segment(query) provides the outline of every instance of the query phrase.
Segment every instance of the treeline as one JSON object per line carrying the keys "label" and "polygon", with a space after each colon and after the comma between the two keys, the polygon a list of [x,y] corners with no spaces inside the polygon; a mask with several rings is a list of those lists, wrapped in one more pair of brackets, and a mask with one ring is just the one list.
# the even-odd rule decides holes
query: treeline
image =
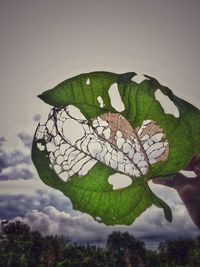
{"label": "treeline", "polygon": [[160,243],[157,251],[146,250],[144,242],[137,240],[128,233],[114,232],[108,236],[106,244],[104,248],[87,244],[83,245],[73,244],[70,239],[62,236],[43,236],[38,232],[30,230],[29,226],[20,222],[2,222],[0,234],[0,266],[3,267],[183,267],[200,267],[200,236],[195,239],[188,239],[170,240]]}

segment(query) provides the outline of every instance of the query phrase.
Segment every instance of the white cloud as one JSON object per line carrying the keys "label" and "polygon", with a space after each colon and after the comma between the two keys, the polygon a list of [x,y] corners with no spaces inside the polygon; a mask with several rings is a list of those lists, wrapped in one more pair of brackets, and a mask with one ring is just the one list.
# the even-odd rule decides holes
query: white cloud
{"label": "white cloud", "polygon": [[9,144],[5,138],[1,137],[0,142],[0,181],[16,180],[21,179],[27,180],[33,178],[34,170],[31,159],[31,155],[30,146],[32,141],[30,140],[32,139],[30,135],[25,133],[21,133],[19,134],[18,135],[18,141],[21,140],[23,144],[24,145],[20,144],[18,146],[14,148],[9,146]]}
{"label": "white cloud", "polygon": [[56,234],[69,236],[74,242],[95,243],[101,244],[105,242],[107,235],[114,231],[126,231],[133,235],[137,238],[145,241],[148,247],[156,248],[159,242],[163,240],[181,237],[194,237],[199,234],[199,230],[194,225],[190,219],[185,208],[182,204],[174,204],[172,208],[176,216],[171,224],[163,219],[163,214],[161,210],[155,207],[151,207],[144,213],[130,226],[106,226],[95,221],[89,215],[78,212],[73,215],[70,212],[58,211],[55,207],[51,206],[46,207],[41,211],[35,210],[29,211],[22,217],[17,217],[13,220],[19,220],[30,225],[31,229],[40,231],[45,235],[54,235]]}
{"label": "white cloud", "polygon": [[[57,210],[61,211],[70,212],[70,214],[75,214],[75,211],[72,210],[72,206],[70,200],[66,197],[60,192],[56,190],[50,189],[48,191],[43,189],[44,190],[38,190],[34,192],[31,194],[4,194],[0,195],[0,218],[3,219],[11,219],[19,215],[24,216],[29,210],[33,210],[34,209],[40,211],[44,209],[45,207],[50,206],[54,206]],[[30,182],[28,186],[32,186]],[[28,189],[27,187],[27,192],[29,193]]]}
{"label": "white cloud", "polygon": [[26,164],[19,164],[15,166],[6,167],[8,168],[3,168],[1,172],[0,173],[0,181],[14,180],[23,179],[28,180],[33,178],[33,174],[30,169],[30,168],[27,167]]}
{"label": "white cloud", "polygon": [[[23,132],[19,133],[19,127],[11,134],[10,138],[0,137],[0,194],[4,195],[7,194],[17,195],[18,194],[28,194],[26,195],[34,194],[38,190],[44,188],[49,189],[39,178],[35,167],[32,162],[31,157],[31,152],[32,134]],[[2,209],[0,215],[5,213]]]}
{"label": "white cloud", "polygon": [[108,231],[104,225],[101,225],[96,222],[89,216],[85,214],[82,214],[74,216],[68,213],[63,211],[58,211],[55,207],[49,206],[44,208],[41,212],[36,210],[28,211],[24,217],[17,217],[13,219],[22,221],[30,226],[32,230],[37,230],[41,231],[45,235],[49,235],[53,234],[64,235],[71,237],[74,242],[96,242],[96,240],[100,240],[104,241],[105,235]]}

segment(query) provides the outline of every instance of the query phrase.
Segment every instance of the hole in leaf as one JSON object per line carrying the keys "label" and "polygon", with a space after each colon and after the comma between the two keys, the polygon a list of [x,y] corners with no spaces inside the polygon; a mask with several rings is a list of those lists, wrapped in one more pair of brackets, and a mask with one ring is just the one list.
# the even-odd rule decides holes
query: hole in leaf
{"label": "hole in leaf", "polygon": [[147,80],[147,78],[142,74],[138,74],[134,76],[131,80],[134,82],[138,83],[138,84],[145,80]]}
{"label": "hole in leaf", "polygon": [[86,83],[86,85],[90,85],[90,80],[91,79],[87,78]]}
{"label": "hole in leaf", "polygon": [[53,166],[53,167],[55,171],[55,172],[59,174],[61,171],[61,166],[57,164]]}
{"label": "hole in leaf", "polygon": [[86,175],[91,168],[97,163],[97,161],[92,159],[93,160],[88,159],[88,160],[82,167],[79,173],[80,176],[82,176]]}
{"label": "hole in leaf", "polygon": [[55,144],[51,142],[48,142],[46,145],[47,151],[50,152],[55,152],[57,148]]}
{"label": "hole in leaf", "polygon": [[114,109],[119,112],[121,112],[125,110],[124,104],[123,103],[119,92],[117,83],[115,83],[111,85],[108,91],[109,96],[110,98],[111,104]]}
{"label": "hole in leaf", "polygon": [[84,130],[80,123],[77,120],[73,119],[68,119],[64,121],[63,128],[63,133],[64,137],[70,141],[73,144],[79,139],[83,137],[84,135]]}
{"label": "hole in leaf", "polygon": [[68,180],[69,176],[68,172],[66,171],[65,171],[61,173],[60,172],[59,176],[62,180],[66,182]]}
{"label": "hole in leaf", "polygon": [[102,147],[100,143],[98,142],[89,142],[89,139],[88,141],[88,150],[90,154],[94,157],[96,157],[96,155],[102,151]]}
{"label": "hole in leaf", "polygon": [[178,118],[180,114],[179,115],[179,111],[177,107],[173,102],[173,101],[170,100],[169,97],[163,94],[160,89],[157,89],[155,93],[155,97],[158,102],[159,100],[159,102],[164,110],[165,113],[167,114],[171,114],[175,117]]}
{"label": "hole in leaf", "polygon": [[72,105],[69,105],[68,108],[67,108],[70,115],[78,120],[81,119],[79,120],[84,120],[86,119],[82,112],[76,107]]}
{"label": "hole in leaf", "polygon": [[123,174],[117,173],[114,174],[110,176],[109,175],[108,182],[113,186],[113,190],[122,189],[127,187],[132,184],[132,179],[128,176]]}
{"label": "hole in leaf", "polygon": [[180,173],[189,178],[195,178],[197,175],[196,176],[195,172],[191,171],[182,170],[178,172],[180,172]]}
{"label": "hole in leaf", "polygon": [[104,107],[104,103],[102,98],[103,97],[99,96],[97,98],[98,103],[99,101],[100,108],[103,108]]}
{"label": "hole in leaf", "polygon": [[40,143],[37,143],[37,146],[40,151],[44,151],[45,147],[45,146]]}

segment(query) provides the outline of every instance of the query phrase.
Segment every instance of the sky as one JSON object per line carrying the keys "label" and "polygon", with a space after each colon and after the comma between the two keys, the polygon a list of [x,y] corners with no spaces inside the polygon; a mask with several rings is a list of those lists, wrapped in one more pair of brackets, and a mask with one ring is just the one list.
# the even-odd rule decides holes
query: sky
{"label": "sky", "polygon": [[39,120],[48,114],[49,106],[40,100],[37,95],[66,79],[81,73],[100,70],[121,73],[133,71],[142,74],[147,74],[158,79],[162,83],[172,89],[175,94],[190,102],[200,108],[199,74],[200,64],[200,36],[199,32],[200,22],[199,18],[200,2],[196,0],[168,0],[120,0],[80,0],[50,1],[0,0],[0,31],[1,35],[0,56],[0,112],[1,116],[0,133],[0,219],[8,219],[21,220],[27,223],[35,230],[39,230],[45,234],[67,234],[76,242],[91,242],[100,244],[104,242],[108,234],[115,230],[127,231],[146,242],[150,246],[154,247],[163,239],[184,236],[194,237],[199,234],[199,230],[194,225],[177,193],[172,189],[150,183],[152,190],[169,204],[173,211],[173,222],[169,223],[165,221],[162,211],[152,206],[148,209],[129,227],[123,226],[108,227],[93,220],[89,215],[73,210],[70,200],[61,193],[43,184],[40,180],[31,160],[30,153],[33,135]]}

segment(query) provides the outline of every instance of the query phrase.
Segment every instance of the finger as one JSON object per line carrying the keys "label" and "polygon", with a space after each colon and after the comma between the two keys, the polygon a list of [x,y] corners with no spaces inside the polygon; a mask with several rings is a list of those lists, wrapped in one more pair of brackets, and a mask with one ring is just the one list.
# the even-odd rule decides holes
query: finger
{"label": "finger", "polygon": [[[197,170],[200,168],[200,154],[195,154],[197,155],[194,155],[190,161],[184,169],[185,170],[191,171],[195,171],[195,169],[198,173],[199,171]],[[195,173],[197,174],[196,171]],[[198,169],[196,168],[198,167]]]}
{"label": "finger", "polygon": [[195,166],[194,169],[195,174],[200,177],[200,161],[198,165],[199,166]]}
{"label": "finger", "polygon": [[174,187],[174,178],[172,179],[167,179],[159,178],[156,178],[152,179],[152,180],[154,184],[158,184],[170,187]]}

